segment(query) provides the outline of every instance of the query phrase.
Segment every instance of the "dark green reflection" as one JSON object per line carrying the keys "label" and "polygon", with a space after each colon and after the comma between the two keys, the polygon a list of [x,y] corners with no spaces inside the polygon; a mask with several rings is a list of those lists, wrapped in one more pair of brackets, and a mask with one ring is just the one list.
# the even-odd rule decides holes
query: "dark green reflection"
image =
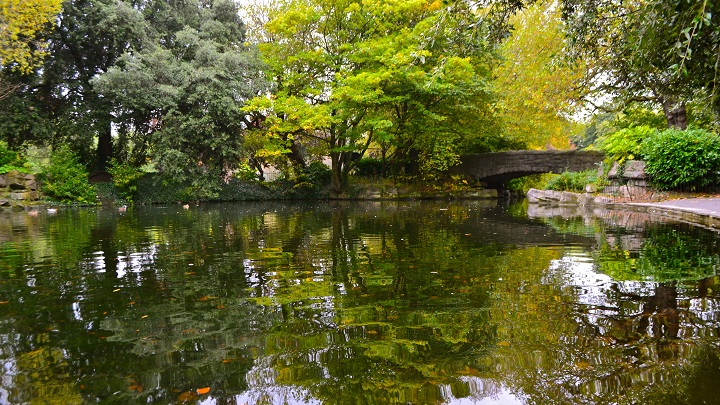
{"label": "dark green reflection", "polygon": [[[4,369],[0,397],[2,403],[193,403],[210,397],[214,403],[422,404],[500,398],[529,403],[632,403],[645,395],[669,393],[663,381],[675,381],[679,367],[705,371],[717,357],[716,235],[687,228],[613,227],[598,219],[569,226],[571,220],[530,220],[514,206],[508,211],[493,204],[395,203],[298,205],[264,204],[150,207],[127,210],[62,210],[56,214],[2,213],[0,226],[0,356]],[[692,385],[673,391],[679,400],[698,399]]]}

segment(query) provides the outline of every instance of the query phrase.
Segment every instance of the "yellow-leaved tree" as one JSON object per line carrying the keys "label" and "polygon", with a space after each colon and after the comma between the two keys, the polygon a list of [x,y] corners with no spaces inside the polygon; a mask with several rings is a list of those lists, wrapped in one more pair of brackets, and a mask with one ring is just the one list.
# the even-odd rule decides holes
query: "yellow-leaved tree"
{"label": "yellow-leaved tree", "polygon": [[569,139],[577,125],[571,119],[576,103],[582,96],[580,85],[587,68],[581,61],[572,63],[567,62],[563,56],[567,43],[564,30],[560,6],[557,1],[542,1],[523,10],[513,17],[511,22],[514,27],[513,33],[499,48],[504,62],[495,70],[494,86],[499,95],[498,112],[502,120],[506,137],[522,141],[532,148],[549,148],[566,149],[570,147]]}
{"label": "yellow-leaved tree", "polygon": [[29,71],[40,62],[45,53],[47,44],[42,37],[42,33],[46,30],[55,17],[61,10],[61,0],[1,0],[0,5],[0,64],[4,67],[10,67],[25,73]]}
{"label": "yellow-leaved tree", "polygon": [[[8,69],[23,73],[29,73],[40,63],[46,52],[47,42],[42,35],[51,27],[52,22],[61,9],[62,0],[0,0],[0,70]],[[0,99],[8,95],[13,87],[0,77]]]}

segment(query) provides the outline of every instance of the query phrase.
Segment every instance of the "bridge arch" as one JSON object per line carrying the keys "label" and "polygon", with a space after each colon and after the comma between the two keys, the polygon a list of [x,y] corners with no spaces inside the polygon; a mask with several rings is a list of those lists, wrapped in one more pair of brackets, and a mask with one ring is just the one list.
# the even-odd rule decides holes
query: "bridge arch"
{"label": "bridge arch", "polygon": [[534,174],[547,173],[560,173],[566,171],[579,171],[597,168],[604,158],[604,154],[598,151],[558,150],[544,150],[540,151],[526,150],[478,154],[461,155],[461,163],[450,169],[451,174],[462,174],[471,176],[478,180],[486,183],[492,187],[500,187],[504,183],[512,179]]}

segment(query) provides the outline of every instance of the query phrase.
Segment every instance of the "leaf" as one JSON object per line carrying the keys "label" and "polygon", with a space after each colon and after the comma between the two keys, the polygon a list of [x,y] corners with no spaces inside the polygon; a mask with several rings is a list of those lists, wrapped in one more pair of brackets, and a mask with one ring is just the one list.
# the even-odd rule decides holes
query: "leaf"
{"label": "leaf", "polygon": [[211,389],[209,388],[211,387],[205,387],[203,388],[198,388],[196,391],[198,395],[203,395],[209,393]]}
{"label": "leaf", "polygon": [[179,403],[187,403],[194,402],[197,400],[197,396],[196,392],[188,391],[184,392],[178,396],[177,401]]}

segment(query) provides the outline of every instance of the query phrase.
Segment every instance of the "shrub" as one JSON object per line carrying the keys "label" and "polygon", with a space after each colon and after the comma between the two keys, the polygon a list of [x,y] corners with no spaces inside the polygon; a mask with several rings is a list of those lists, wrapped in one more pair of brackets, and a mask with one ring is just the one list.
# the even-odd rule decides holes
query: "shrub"
{"label": "shrub", "polygon": [[684,187],[703,187],[717,183],[720,179],[720,138],[706,130],[694,129],[682,131],[673,129],[668,129],[656,134],[643,142],[642,154],[646,163],[645,172],[650,178],[654,186],[660,189],[670,189]]}
{"label": "shrub", "polygon": [[371,158],[363,158],[356,162],[355,171],[355,175],[365,177],[378,177],[382,175],[383,169],[383,162],[381,159]]}
{"label": "shrub", "polygon": [[30,171],[28,167],[27,163],[23,156],[18,152],[10,150],[5,142],[0,141],[0,175],[14,170],[24,173],[28,173]]}
{"label": "shrub", "polygon": [[240,163],[234,173],[234,177],[240,180],[247,181],[258,181],[258,174],[256,170],[252,168],[249,164],[245,163]]}
{"label": "shrub", "polygon": [[113,184],[121,197],[131,202],[137,190],[137,183],[139,179],[143,175],[143,171],[126,163],[121,163],[113,158],[110,162],[108,169],[109,174],[111,175]]}
{"label": "shrub", "polygon": [[298,178],[298,182],[309,182],[315,187],[321,187],[330,184],[332,177],[331,169],[323,163],[318,161],[316,161],[311,163],[306,167],[303,170],[302,174]]}
{"label": "shrub", "polygon": [[548,181],[544,189],[549,190],[579,192],[583,192],[587,184],[595,183],[597,180],[597,172],[594,170],[586,170],[588,171],[574,172],[565,172],[555,176]]}
{"label": "shrub", "polygon": [[63,146],[53,152],[48,166],[44,168],[42,175],[44,182],[43,190],[45,194],[54,199],[61,202],[70,203],[76,202],[83,203],[96,203],[96,193],[94,187],[88,182],[88,173],[86,169],[79,161],[76,155],[67,147]]}
{"label": "shrub", "polygon": [[653,135],[658,131],[648,126],[638,126],[636,127],[624,128],[614,132],[605,137],[598,139],[599,148],[605,153],[607,162],[615,162],[622,163],[627,160],[632,160],[640,155],[642,142]]}

